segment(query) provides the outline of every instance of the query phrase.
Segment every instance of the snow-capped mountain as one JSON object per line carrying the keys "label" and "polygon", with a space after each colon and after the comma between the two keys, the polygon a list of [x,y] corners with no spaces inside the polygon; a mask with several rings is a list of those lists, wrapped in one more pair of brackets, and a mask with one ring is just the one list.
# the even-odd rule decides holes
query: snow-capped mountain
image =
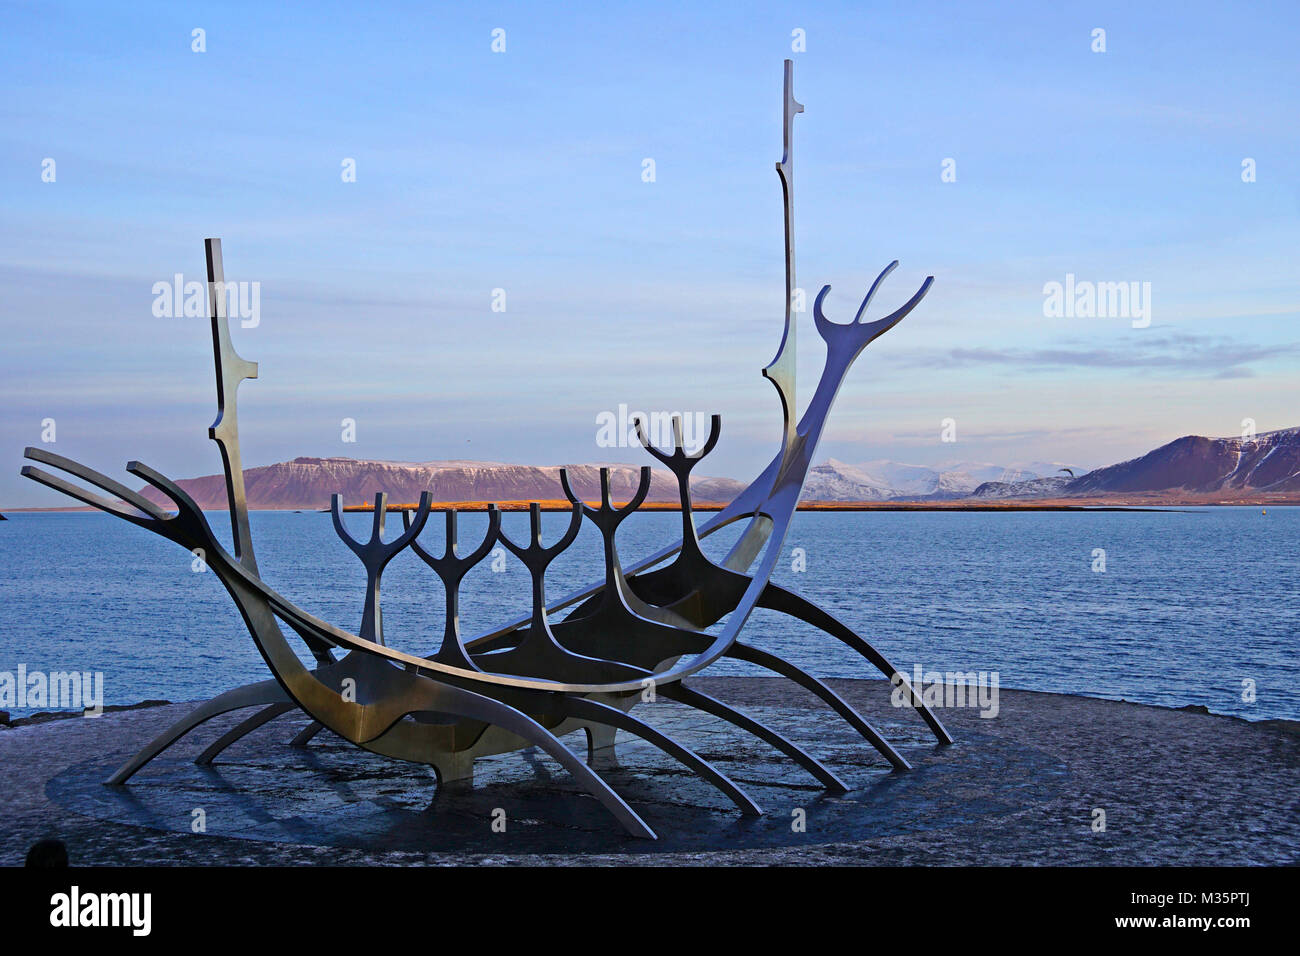
{"label": "snow-capped mountain", "polygon": [[830,501],[917,499],[954,499],[968,496],[985,483],[994,482],[1010,484],[1060,475],[1063,464],[1049,462],[1032,462],[1008,466],[977,462],[955,462],[935,467],[912,465],[886,460],[876,460],[854,465],[829,458],[825,463],[812,467],[802,499]]}
{"label": "snow-capped mountain", "polygon": [[1096,470],[1069,483],[1067,493],[1072,495],[1143,492],[1173,489],[1196,493],[1209,493],[1242,490],[1273,493],[1300,492],[1300,428],[1289,428],[1260,434],[1252,438],[1216,438],[1185,436],[1134,459]]}

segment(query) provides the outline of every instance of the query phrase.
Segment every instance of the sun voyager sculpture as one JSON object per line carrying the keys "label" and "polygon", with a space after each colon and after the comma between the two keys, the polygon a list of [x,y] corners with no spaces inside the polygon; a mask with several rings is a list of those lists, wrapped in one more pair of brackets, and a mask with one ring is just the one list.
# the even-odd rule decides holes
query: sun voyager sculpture
{"label": "sun voyager sculpture", "polygon": [[[531,505],[529,538],[519,542],[504,533],[496,506],[489,506],[487,535],[466,553],[458,547],[456,511],[447,511],[443,553],[430,552],[418,541],[433,504],[427,491],[415,509],[403,511],[403,532],[385,543],[386,497],[377,495],[370,539],[357,542],[344,530],[338,494],[332,504],[335,529],[364,566],[367,584],[362,622],[356,635],[317,618],[268,585],[259,574],[245,495],[235,400],[241,381],[257,377],[257,365],[238,356],[231,342],[220,239],[205,241],[218,412],[208,434],[221,451],[232,529],[233,551],[223,548],[199,506],[172,480],[135,460],[125,470],[163,493],[174,503],[174,514],[103,474],[41,448],[26,448],[25,457],[95,486],[109,498],[30,464],[22,475],[202,554],[233,600],[273,677],[225,692],[200,705],[148,744],[105,782],[122,786],[144,765],[214,716],[247,708],[258,709],[199,754],[198,763],[209,763],[230,744],[282,714],[303,711],[312,721],[292,742],[302,747],[323,728],[370,752],[432,766],[440,784],[472,778],[474,758],[536,746],[557,761],[635,837],[655,839],[652,828],[593,768],[594,758],[614,746],[616,730],[640,738],[677,760],[726,795],[744,815],[762,812],[744,791],[712,764],[632,713],[648,692],[699,710],[760,739],[802,767],[828,791],[844,792],[847,785],[815,756],[765,725],[685,682],[722,657],[744,661],[782,676],[820,698],[898,771],[910,770],[907,760],[858,712],[824,683],[791,663],[741,640],[742,629],[757,606],[792,616],[849,646],[894,682],[942,744],[953,739],[900,673],[863,637],[814,603],[770,581],[834,398],[859,353],[911,312],[931,288],[932,276],[895,312],[869,323],[864,315],[894,262],[872,283],[852,323],[834,323],[822,313],[828,285],[816,297],[813,320],[827,347],[824,368],[805,412],[796,421],[793,202],[793,118],[804,109],[793,96],[791,61],[785,61],[783,156],[776,166],[784,194],[786,304],[783,336],[775,357],[762,373],[776,388],[784,417],[779,450],[766,468],[730,504],[697,527],[691,510],[690,473],[720,439],[720,416],[713,416],[709,436],[698,453],[685,452],[678,418],[672,450],[653,447],[637,421],[638,436],[649,454],[676,475],[680,495],[681,539],[625,567],[616,547],[616,532],[649,491],[651,468],[643,467],[633,500],[618,508],[610,500],[608,469],[602,469],[600,505],[580,501],[562,470],[563,491],[572,504],[571,521],[558,543],[542,544],[539,505]],[[445,590],[445,625],[435,652],[425,657],[387,644],[378,596],[384,567],[408,546],[439,577]],[[470,638],[459,631],[459,594],[462,578],[499,543],[518,557],[531,575],[532,613]],[[558,600],[546,599],[547,566],[576,539],[585,518],[602,535],[604,578]],[[706,557],[699,539],[735,522],[747,523],[721,563]],[[590,760],[582,761],[559,738],[580,729],[586,733]],[[291,644],[285,628],[305,643],[315,666],[304,664]]]}

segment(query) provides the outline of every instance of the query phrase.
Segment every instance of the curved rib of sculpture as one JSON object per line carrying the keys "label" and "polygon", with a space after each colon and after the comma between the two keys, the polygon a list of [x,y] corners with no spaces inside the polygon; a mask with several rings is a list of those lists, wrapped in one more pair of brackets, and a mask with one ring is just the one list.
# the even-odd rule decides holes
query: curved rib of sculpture
{"label": "curved rib of sculpture", "polygon": [[[359,634],[353,635],[304,611],[261,580],[254,555],[239,448],[236,401],[239,383],[257,376],[257,367],[234,352],[225,307],[220,240],[206,241],[218,412],[209,434],[221,451],[233,537],[232,553],[219,544],[199,506],[170,480],[135,461],[126,470],[168,496],[177,510],[173,515],[110,478],[60,456],[29,447],[25,454],[117,497],[116,502],[29,465],[23,475],[203,554],[230,595],[275,679],[232,690],[196,708],[119,769],[107,782],[122,784],[147,762],[212,716],[253,705],[264,708],[225,733],[198,757],[206,763],[231,743],[282,713],[300,708],[314,723],[294,742],[304,742],[318,726],[372,752],[432,765],[442,782],[469,774],[474,757],[534,745],[555,759],[634,836],[654,838],[653,832],[626,802],[558,739],[576,728],[611,742],[614,727],[647,740],[717,786],[746,814],[759,810],[730,780],[694,753],[626,712],[649,683],[665,697],[728,721],[778,748],[834,791],[846,785],[819,761],[774,731],[682,682],[724,655],[762,665],[817,694],[901,770],[908,764],[856,711],[818,680],[779,658],[737,640],[753,608],[764,605],[797,616],[843,641],[899,682],[906,682],[870,644],[813,604],[769,583],[832,403],[852,363],[866,346],[906,316],[928,292],[932,277],[895,313],[869,324],[862,317],[893,263],[875,280],[852,323],[830,323],[822,309],[829,285],[817,296],[813,319],[827,346],[826,362],[809,407],[795,422],[795,366],[792,121],[802,107],[793,99],[790,61],[786,61],[784,157],[777,165],[785,199],[787,318],[781,345],[764,373],[777,389],[785,422],[778,455],[749,487],[697,531],[690,505],[689,470],[718,442],[718,417],[702,452],[688,456],[682,447],[680,420],[674,422],[676,450],[670,454],[652,448],[636,422],[643,445],[678,478],[683,524],[682,540],[623,571],[613,539],[618,525],[644,498],[649,482],[648,468],[631,506],[616,510],[609,501],[608,473],[603,471],[601,508],[583,506],[562,474],[563,489],[574,505],[569,528],[556,545],[542,546],[538,505],[530,508],[530,540],[522,546],[500,532],[500,514],[490,511],[487,539],[466,559],[456,553],[454,512],[449,516],[446,554],[435,559],[415,542],[430,512],[429,493],[394,542],[382,542],[386,499],[377,495],[370,541],[354,542],[343,527],[339,497],[331,502],[336,530],[366,567],[367,591]],[[378,588],[384,565],[409,545],[439,575],[447,591],[446,623],[439,651],[424,658],[385,646]],[[499,540],[528,567],[532,586],[531,614],[467,642],[459,634],[458,588],[464,573]],[[576,538],[584,512],[603,533],[606,567],[605,580],[554,603],[545,600],[545,569]],[[705,558],[698,539],[740,519],[749,524],[720,565]],[[299,660],[279,627],[283,622],[303,640],[316,661],[310,669]],[[914,693],[910,699],[942,741],[952,739]],[[564,620],[552,622],[551,613],[578,605]],[[703,631],[725,618],[716,634]]]}

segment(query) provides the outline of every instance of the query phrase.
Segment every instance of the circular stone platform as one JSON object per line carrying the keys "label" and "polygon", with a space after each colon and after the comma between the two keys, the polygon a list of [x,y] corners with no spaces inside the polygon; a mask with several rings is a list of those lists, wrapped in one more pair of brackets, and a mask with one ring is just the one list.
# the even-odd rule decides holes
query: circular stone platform
{"label": "circular stone platform", "polygon": [[[598,758],[600,773],[659,834],[659,841],[634,840],[551,759],[534,750],[478,760],[473,784],[437,787],[430,769],[367,754],[326,733],[304,750],[288,746],[306,719],[286,714],[224,751],[211,768],[194,765],[192,757],[245,714],[216,719],[137,774],[125,788],[102,783],[127,756],[193,705],[172,705],[7,730],[0,734],[0,760],[8,770],[0,803],[0,863],[19,863],[29,843],[53,833],[67,841],[74,863],[526,862],[765,863],[1274,863],[1300,860],[1300,745],[1293,727],[1091,699],[1003,690],[996,719],[981,719],[976,710],[939,711],[958,743],[940,748],[914,711],[894,708],[884,681],[830,681],[914,764],[912,773],[894,773],[866,742],[815,699],[782,680],[714,677],[692,684],[740,708],[807,748],[853,787],[847,794],[828,796],[809,775],[771,748],[730,725],[665,700],[639,706],[635,713],[712,761],[764,808],[764,817],[743,817],[723,795],[653,747],[619,732],[616,759]],[[1094,809],[1106,810],[1106,832],[1093,832]],[[585,755],[585,735],[573,734],[564,742]],[[191,830],[199,816],[206,831]]]}

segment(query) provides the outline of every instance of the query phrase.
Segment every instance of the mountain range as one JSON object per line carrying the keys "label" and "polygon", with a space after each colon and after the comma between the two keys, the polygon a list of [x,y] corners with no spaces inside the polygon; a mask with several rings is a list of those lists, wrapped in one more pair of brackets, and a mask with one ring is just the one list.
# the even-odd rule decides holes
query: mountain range
{"label": "mountain range", "polygon": [[1261,433],[1253,437],[1212,438],[1193,436],[1180,438],[1140,457],[1093,471],[1068,483],[1065,490],[1070,495],[1105,493],[1119,494],[1170,489],[1196,494],[1231,496],[1235,493],[1300,494],[1300,427]]}
{"label": "mountain range", "polygon": [[965,498],[987,483],[1017,484],[1058,474],[1066,466],[1060,463],[1034,462],[1008,466],[976,462],[957,462],[935,467],[904,464],[887,460],[875,460],[853,466],[832,458],[810,469],[802,500],[843,501],[945,500]]}
{"label": "mountain range", "polygon": [[[1009,466],[961,461],[934,468],[881,459],[854,465],[831,459],[810,469],[803,500],[830,502],[915,502],[1060,501],[1082,503],[1168,504],[1293,499],[1300,504],[1300,427],[1243,438],[1182,437],[1137,458],[1087,472],[1058,462],[1030,462]],[[332,457],[303,457],[244,471],[248,505],[255,509],[316,509],[328,507],[331,494],[338,492],[347,505],[368,505],[378,491],[386,492],[390,503],[412,503],[427,489],[437,501],[544,501],[562,498],[558,467],[466,461],[412,463]],[[204,508],[224,509],[226,500],[223,476],[211,475],[177,482]],[[730,501],[745,486],[731,478],[694,476],[691,491],[697,503]],[[575,493],[590,501],[599,497],[598,464],[568,466]],[[618,501],[629,500],[638,484],[638,467],[611,464],[611,496]],[[675,478],[664,469],[654,469],[648,502],[676,502]],[[150,486],[141,491],[154,502],[168,504],[160,493]]]}
{"label": "mountain range", "polygon": [[975,488],[972,498],[1074,498],[1121,497],[1138,500],[1154,495],[1190,502],[1230,501],[1253,497],[1282,498],[1293,496],[1300,500],[1300,428],[1290,428],[1247,437],[1215,438],[1186,435],[1139,457],[1074,477],[1043,477],[1026,482],[990,482]]}
{"label": "mountain range", "polygon": [[1207,503],[1236,501],[1248,498],[1300,498],[1300,427],[1243,437],[1215,438],[1185,435],[1142,456],[1089,472],[1060,463],[1034,462],[1005,468],[981,463],[957,463],[935,469],[883,461],[849,465],[832,459],[812,469],[803,499],[835,501],[1048,500],[1070,499],[1139,503]]}
{"label": "mountain range", "polygon": [[[533,466],[474,461],[450,461],[415,463],[333,457],[300,457],[284,462],[244,470],[248,507],[255,509],[318,509],[328,507],[333,493],[341,494],[344,505],[372,504],[375,493],[387,492],[389,504],[417,502],[422,491],[430,491],[435,501],[539,501],[563,499],[558,466]],[[223,509],[228,507],[223,475],[212,475],[176,482],[204,509]],[[731,478],[692,477],[692,497],[701,502],[728,502],[745,487]],[[599,500],[599,465],[568,465],[569,478],[575,493],[586,500]],[[626,465],[609,465],[611,496],[616,502],[630,500],[639,483],[639,468]],[[677,480],[666,469],[653,469],[647,501],[677,502]],[[166,497],[150,486],[140,491],[153,502],[166,505]]]}

